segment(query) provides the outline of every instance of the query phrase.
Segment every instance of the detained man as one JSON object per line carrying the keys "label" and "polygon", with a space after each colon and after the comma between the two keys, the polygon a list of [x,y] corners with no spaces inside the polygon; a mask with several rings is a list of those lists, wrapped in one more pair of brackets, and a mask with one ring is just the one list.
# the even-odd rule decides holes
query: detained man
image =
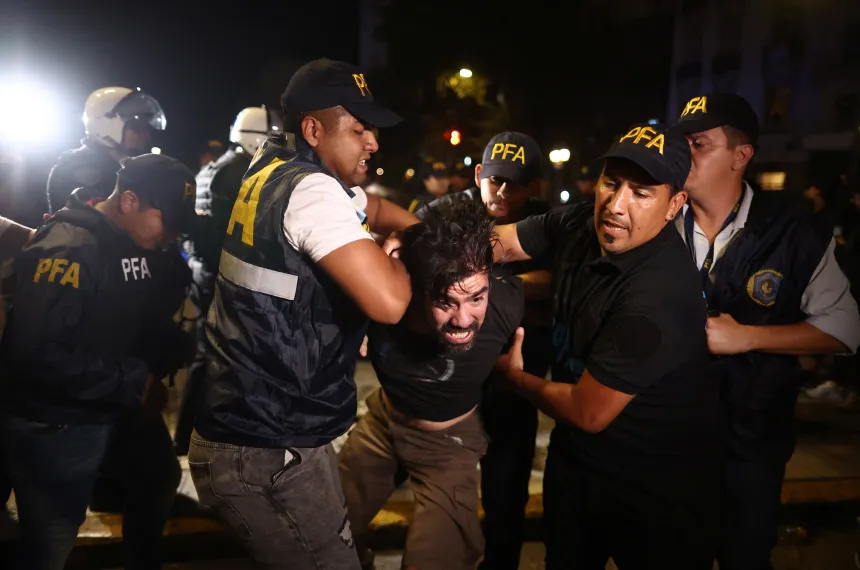
{"label": "detained man", "polygon": [[490,277],[493,261],[493,222],[481,202],[468,200],[443,211],[431,208],[424,213],[424,221],[405,230],[398,254],[409,272],[414,296],[403,319],[398,324],[372,324],[369,331],[369,356],[382,387],[367,400],[368,411],[352,431],[339,457],[339,469],[353,530],[360,550],[368,525],[395,489],[398,470],[407,472],[417,507],[406,540],[403,566],[409,569],[473,569],[483,552],[484,541],[477,514],[478,496],[477,464],[486,451],[487,441],[477,407],[481,400],[483,383],[522,318],[524,297],[519,277]]}

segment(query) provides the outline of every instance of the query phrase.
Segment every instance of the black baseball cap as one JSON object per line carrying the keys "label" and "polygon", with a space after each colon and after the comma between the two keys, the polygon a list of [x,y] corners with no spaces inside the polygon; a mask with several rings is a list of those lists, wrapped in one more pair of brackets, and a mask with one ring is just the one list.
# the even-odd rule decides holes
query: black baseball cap
{"label": "black baseball cap", "polygon": [[692,98],[685,105],[675,126],[681,130],[684,135],[708,130],[723,126],[730,126],[741,131],[749,137],[751,144],[756,145],[759,133],[759,121],[757,116],[748,101],[739,95],[731,93],[715,93]]}
{"label": "black baseball cap", "polygon": [[194,174],[176,159],[160,154],[145,154],[124,160],[120,169],[117,173],[119,190],[132,190],[146,205],[160,210],[166,228],[181,233],[188,233],[196,217],[195,208],[196,187]]}
{"label": "black baseball cap", "polygon": [[435,177],[442,178],[449,177],[451,173],[449,164],[447,162],[428,156],[423,159],[418,172],[418,178],[421,180],[431,177]]}
{"label": "black baseball cap", "polygon": [[481,180],[491,176],[503,178],[521,186],[526,185],[541,177],[541,152],[539,146],[530,136],[517,132],[504,132],[494,136],[488,143],[483,154],[480,176]]}
{"label": "black baseball cap", "polygon": [[289,114],[307,112],[341,106],[358,119],[375,127],[386,127],[393,126],[402,121],[401,117],[376,102],[364,75],[356,66],[343,62],[322,58],[310,62],[299,68],[292,77],[282,97],[282,102],[285,112]]}
{"label": "black baseball cap", "polygon": [[678,190],[683,188],[691,168],[691,155],[688,142],[682,133],[663,124],[638,123],[631,126],[625,135],[617,137],[607,152],[600,158],[604,160],[610,158],[624,158],[638,165],[660,184],[673,184]]}
{"label": "black baseball cap", "polygon": [[451,176],[460,176],[468,179],[473,178],[473,169],[462,161],[457,161],[451,168]]}

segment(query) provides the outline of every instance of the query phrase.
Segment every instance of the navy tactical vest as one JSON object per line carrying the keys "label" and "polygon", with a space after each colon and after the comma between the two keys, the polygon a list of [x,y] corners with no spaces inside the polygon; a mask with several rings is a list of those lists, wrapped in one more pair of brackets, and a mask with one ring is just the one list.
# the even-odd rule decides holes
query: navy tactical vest
{"label": "navy tactical vest", "polygon": [[355,363],[367,326],[367,318],[331,278],[287,242],[283,227],[284,218],[293,190],[305,176],[318,172],[335,178],[351,198],[355,194],[329,171],[314,153],[303,144],[297,152],[287,148],[283,137],[272,137],[261,147],[245,176],[227,229],[214,296],[207,323],[207,373],[196,428],[205,439],[231,444],[259,447],[320,447],[346,432],[356,417],[356,390],[353,378]]}
{"label": "navy tactical vest", "polygon": [[[777,194],[757,191],[752,202],[748,219],[742,232],[727,248],[714,267],[715,276],[708,297],[709,310],[729,314],[741,324],[759,326],[801,323],[808,317],[800,310],[802,296],[832,237],[832,229],[819,224]],[[797,358],[793,356],[752,352],[714,359],[722,377],[723,402],[729,421],[729,450],[732,454],[752,458],[767,456],[788,460],[793,450],[793,418],[800,382]]]}

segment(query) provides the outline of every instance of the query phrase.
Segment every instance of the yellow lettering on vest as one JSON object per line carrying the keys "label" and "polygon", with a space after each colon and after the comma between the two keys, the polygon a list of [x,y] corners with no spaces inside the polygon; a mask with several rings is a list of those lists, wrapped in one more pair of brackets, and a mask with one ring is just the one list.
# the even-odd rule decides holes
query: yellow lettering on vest
{"label": "yellow lettering on vest", "polygon": [[520,146],[517,150],[513,158],[512,157],[512,161],[516,161],[519,159],[524,166],[525,164],[525,158],[524,147]]}
{"label": "yellow lettering on vest", "polygon": [[652,140],[646,145],[646,148],[650,148],[656,146],[662,156],[664,153],[664,136],[661,132],[660,134]]}
{"label": "yellow lettering on vest", "polygon": [[80,266],[78,262],[73,262],[69,267],[68,271],[65,273],[60,281],[60,285],[71,284],[75,289],[79,289],[79,280]]}
{"label": "yellow lettering on vest", "polygon": [[48,258],[43,258],[39,260],[37,268],[34,277],[33,282],[38,283],[40,278],[42,274],[46,273],[52,266],[52,260]]}
{"label": "yellow lettering on vest", "polygon": [[701,97],[695,97],[690,100],[686,105],[681,115],[683,117],[689,114],[693,114],[700,111],[703,113],[707,113],[706,107],[707,99],[706,95]]}
{"label": "yellow lettering on vest", "polygon": [[629,138],[635,138],[639,133],[642,129],[642,127],[635,127],[632,129],[625,135],[620,139],[619,138],[619,143]]}
{"label": "yellow lettering on vest", "polygon": [[504,151],[505,145],[501,143],[496,143],[493,147],[491,155],[491,160],[495,159],[496,154],[501,153]]}
{"label": "yellow lettering on vest", "polygon": [[69,262],[65,259],[58,258],[53,261],[53,265],[50,271],[49,275],[48,282],[54,282],[55,278],[58,273],[62,274],[65,270],[65,268],[68,263]]}
{"label": "yellow lettering on vest", "polygon": [[366,96],[368,94],[372,94],[367,83],[363,74],[353,74],[354,81],[361,92],[362,96]]}
{"label": "yellow lettering on vest", "polygon": [[242,225],[242,241],[250,246],[254,246],[254,226],[259,197],[261,191],[268,178],[276,167],[284,162],[276,157],[272,162],[244,181],[241,187],[236,201],[233,208],[227,230],[227,235],[232,235],[236,224]]}

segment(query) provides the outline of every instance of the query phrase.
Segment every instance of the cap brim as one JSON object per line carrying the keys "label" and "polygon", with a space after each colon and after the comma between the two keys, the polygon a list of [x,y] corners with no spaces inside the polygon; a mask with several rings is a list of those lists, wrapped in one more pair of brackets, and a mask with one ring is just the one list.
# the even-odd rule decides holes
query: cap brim
{"label": "cap brim", "polygon": [[363,102],[357,102],[345,107],[353,115],[362,121],[374,127],[379,127],[383,128],[390,127],[402,122],[402,117],[373,101],[367,101]]}
{"label": "cap brim", "polygon": [[491,164],[487,165],[482,165],[480,177],[482,179],[493,176],[505,179],[520,185],[524,185],[529,183],[534,180],[538,176],[530,176],[527,169],[511,164]]}
{"label": "cap brim", "polygon": [[642,154],[629,146],[622,146],[612,149],[600,157],[599,160],[605,160],[611,158],[622,158],[634,163],[641,168],[647,173],[659,184],[672,184],[676,183],[675,177],[667,170],[662,168],[650,161],[644,160]]}
{"label": "cap brim", "polygon": [[173,212],[167,215],[162,209],[162,219],[166,229],[182,235],[187,235],[192,232],[196,217],[196,213],[193,209],[189,211],[183,211]]}

